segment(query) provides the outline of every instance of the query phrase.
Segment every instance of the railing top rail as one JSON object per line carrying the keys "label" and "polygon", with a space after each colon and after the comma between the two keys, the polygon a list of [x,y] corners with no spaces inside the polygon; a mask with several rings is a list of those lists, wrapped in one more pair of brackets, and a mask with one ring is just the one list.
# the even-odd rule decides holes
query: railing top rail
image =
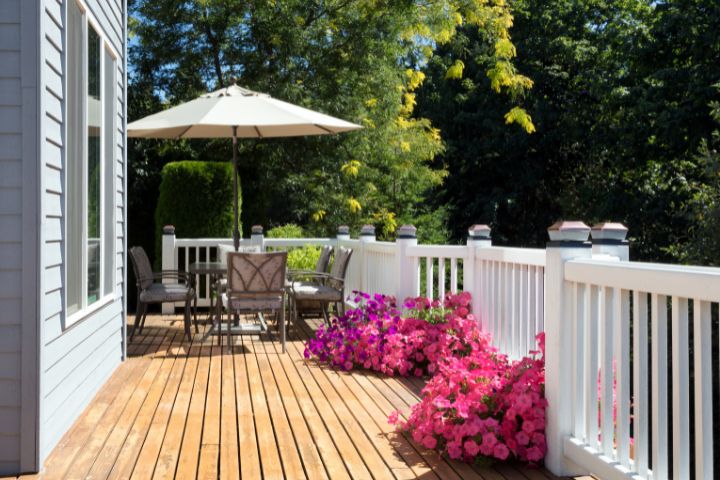
{"label": "railing top rail", "polygon": [[462,258],[466,257],[468,252],[466,246],[457,245],[412,245],[407,247],[407,255],[413,257],[431,257],[454,258]]}
{"label": "railing top rail", "polygon": [[396,244],[392,242],[370,242],[365,244],[365,251],[369,253],[389,253],[394,254],[397,250]]}
{"label": "railing top rail", "polygon": [[479,247],[475,249],[476,259],[484,260],[519,264],[544,267],[546,263],[546,251],[542,249],[519,248],[513,247]]}
{"label": "railing top rail", "polygon": [[326,238],[265,238],[264,241],[265,246],[270,247],[301,247],[307,245],[331,245],[335,243],[336,239]]}
{"label": "railing top rail", "polygon": [[578,259],[568,261],[565,265],[565,279],[569,281],[607,287],[611,287],[707,301],[720,301],[720,268],[661,264],[636,262],[625,262],[605,260]]}
{"label": "railing top rail", "polygon": [[[220,244],[225,245],[232,245],[233,242],[231,238],[175,238],[175,247],[192,247],[196,246],[201,247],[209,247],[216,246]],[[252,244],[251,239],[242,239],[240,243],[243,245],[248,245]]]}

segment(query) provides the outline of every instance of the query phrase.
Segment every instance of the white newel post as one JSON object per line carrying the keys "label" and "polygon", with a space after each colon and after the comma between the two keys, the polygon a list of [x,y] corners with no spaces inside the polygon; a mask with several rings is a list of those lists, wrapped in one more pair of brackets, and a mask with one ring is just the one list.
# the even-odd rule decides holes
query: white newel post
{"label": "white newel post", "polygon": [[488,225],[482,224],[475,224],[468,229],[467,246],[467,253],[463,263],[463,290],[469,292],[472,296],[472,312],[483,329],[485,329],[487,319],[483,318],[481,314],[482,308],[482,303],[488,300],[481,297],[480,280],[482,273],[476,270],[476,248],[487,248],[492,246],[491,235],[491,229]]}
{"label": "white newel post", "polygon": [[375,228],[372,224],[367,224],[362,227],[359,238],[360,242],[360,253],[361,291],[368,293],[376,293],[367,291],[369,287],[368,276],[368,264],[365,245],[376,241]]}
{"label": "white newel post", "polygon": [[408,247],[417,245],[416,227],[412,225],[404,225],[399,228],[396,241],[397,251],[397,290],[395,293],[398,305],[402,305],[406,298],[419,296],[419,262],[418,257],[412,257],[408,256],[407,251]]}
{"label": "white newel post", "polygon": [[605,222],[594,225],[591,230],[592,244],[592,251],[593,255],[606,255],[618,257],[620,261],[629,261],[629,244],[626,239],[628,229],[622,223],[612,222]]}
{"label": "white newel post", "polygon": [[581,221],[560,221],[548,228],[550,240],[547,245],[546,256],[545,317],[545,393],[548,404],[546,419],[547,455],[544,463],[552,473],[562,476],[570,476],[588,473],[565,457],[563,450],[564,441],[572,432],[573,427],[572,410],[573,393],[572,389],[573,333],[572,290],[563,277],[565,264],[570,259],[591,257],[591,244],[587,241],[590,233],[590,228]]}
{"label": "white newel post", "polygon": [[[161,268],[163,270],[175,270],[179,267],[175,263],[175,227],[172,225],[163,226]],[[163,303],[161,308],[162,314],[173,314],[175,306],[174,303]],[[171,283],[173,279],[171,278],[164,278],[162,283]]]}
{"label": "white newel post", "polygon": [[263,227],[260,225],[253,225],[251,228],[251,241],[252,245],[258,245],[261,251],[265,252]]}
{"label": "white newel post", "polygon": [[339,226],[337,231],[336,238],[337,240],[336,247],[340,247],[342,242],[350,240],[350,230],[349,226],[345,225],[340,225],[342,226]]}

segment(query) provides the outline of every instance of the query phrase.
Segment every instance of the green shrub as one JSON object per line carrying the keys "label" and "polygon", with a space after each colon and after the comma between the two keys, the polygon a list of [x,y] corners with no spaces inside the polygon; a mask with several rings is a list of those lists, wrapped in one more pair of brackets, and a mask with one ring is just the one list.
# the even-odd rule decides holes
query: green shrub
{"label": "green shrub", "polygon": [[[302,247],[288,249],[288,268],[294,270],[314,270],[320,255],[321,249],[319,246],[306,245]],[[304,234],[302,227],[295,224],[287,224],[271,228],[266,234],[266,238],[303,238]]]}
{"label": "green shrub", "polygon": [[[164,225],[174,225],[176,236],[182,238],[231,237],[233,218],[233,174],[231,164],[223,162],[180,161],[169,163],[163,168],[158,201],[155,213],[156,239],[156,252],[161,252],[162,229]],[[239,204],[242,196],[238,191]]]}

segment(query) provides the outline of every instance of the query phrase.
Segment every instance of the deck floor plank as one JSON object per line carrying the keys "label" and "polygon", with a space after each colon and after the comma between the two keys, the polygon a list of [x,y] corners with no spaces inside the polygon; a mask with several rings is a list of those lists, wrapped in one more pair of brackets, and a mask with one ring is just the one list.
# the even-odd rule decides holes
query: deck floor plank
{"label": "deck floor plank", "polygon": [[22,479],[88,478],[229,479],[245,478],[310,479],[390,478],[519,480],[556,479],[545,470],[507,464],[479,469],[445,458],[414,443],[408,434],[397,433],[386,419],[395,409],[407,416],[411,405],[417,402],[424,380],[389,378],[369,372],[339,372],[303,358],[304,342],[322,322],[312,320],[293,329],[284,355],[276,338],[249,336],[234,338],[231,353],[222,339],[212,337],[202,340],[206,325],[190,344],[183,341],[182,323],[175,316],[169,325],[165,317],[150,315],[144,332],[128,347],[128,360],[114,373],[50,455],[42,473]]}

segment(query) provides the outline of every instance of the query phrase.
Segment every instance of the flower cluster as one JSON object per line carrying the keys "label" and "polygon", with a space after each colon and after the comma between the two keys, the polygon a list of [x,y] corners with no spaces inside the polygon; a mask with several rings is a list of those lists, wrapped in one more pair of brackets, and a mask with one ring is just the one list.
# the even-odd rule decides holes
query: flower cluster
{"label": "flower cluster", "polygon": [[408,299],[404,306],[409,315],[403,315],[393,297],[376,294],[372,296],[358,292],[355,299],[358,308],[348,310],[344,316],[332,319],[331,326],[319,328],[314,339],[307,342],[305,353],[306,358],[313,356],[336,367],[348,370],[358,367],[374,370],[388,375],[421,376],[435,372],[439,360],[461,354],[469,348],[464,339],[469,332],[476,330],[476,323],[468,308],[470,297],[467,293],[448,296],[443,305],[437,301],[431,302],[424,298]]}
{"label": "flower cluster", "polygon": [[417,443],[446,454],[451,458],[471,462],[487,459],[505,460],[511,458],[531,463],[540,463],[546,452],[545,434],[544,361],[544,334],[538,335],[539,350],[518,361],[511,362],[493,346],[489,335],[478,328],[474,317],[469,311],[471,298],[469,294],[448,295],[442,303],[422,298],[409,299],[404,304],[404,312],[397,307],[394,297],[357,293],[355,301],[360,305],[339,318],[334,318],[330,326],[320,328],[306,346],[305,355],[347,370],[358,368],[371,369],[388,375],[417,376],[432,375],[423,390],[421,402],[415,405],[406,421],[400,421],[396,411],[389,420],[410,434]]}

